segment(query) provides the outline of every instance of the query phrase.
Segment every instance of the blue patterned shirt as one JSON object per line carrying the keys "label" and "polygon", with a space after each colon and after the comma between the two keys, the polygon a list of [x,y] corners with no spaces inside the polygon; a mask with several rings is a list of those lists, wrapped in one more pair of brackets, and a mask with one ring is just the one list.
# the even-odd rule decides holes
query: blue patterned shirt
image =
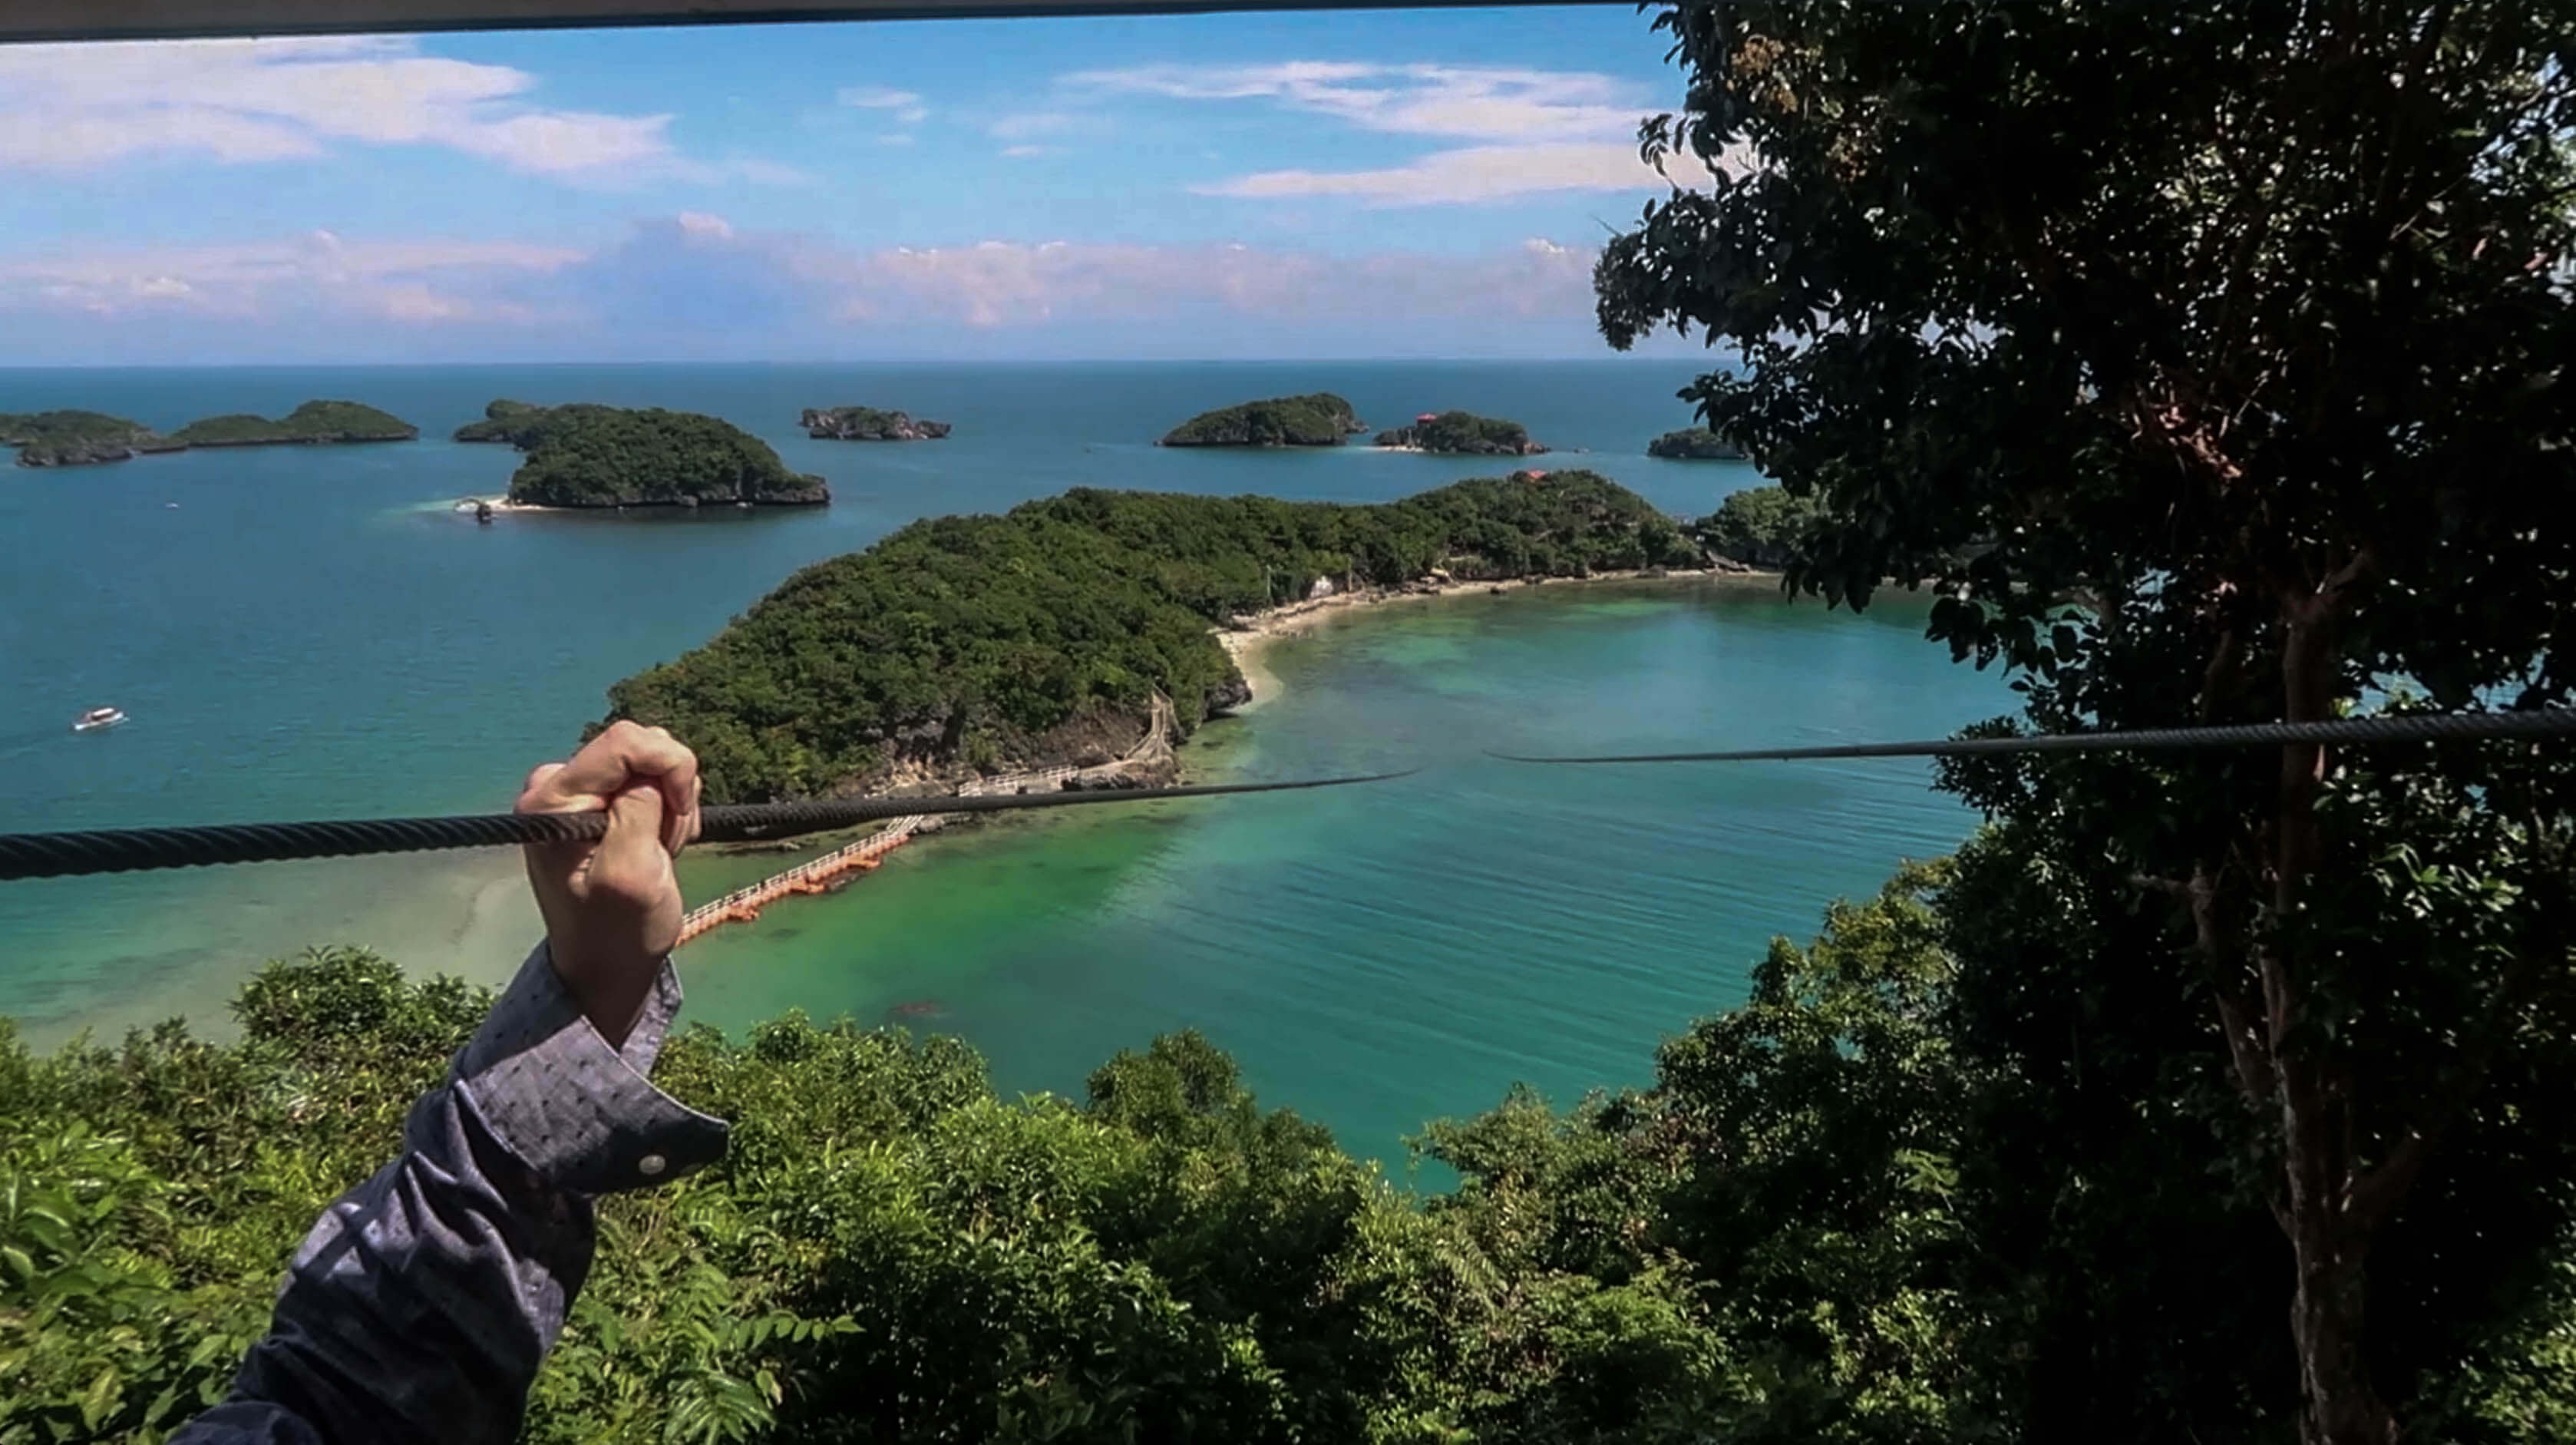
{"label": "blue patterned shirt", "polygon": [[227,1400],[173,1436],[172,1445],[294,1445],[354,1441],[502,1442],[517,1434],[529,1388],[587,1274],[596,1236],[592,1196],[668,1182],[722,1157],[728,1125],[677,1103],[647,1078],[682,996],[667,959],[638,1021],[621,1048],[611,1048],[561,986],[541,943],[454,1064],[446,1081],[412,1107],[400,1157],[326,1209],[291,1262],[267,1336],[248,1353]]}

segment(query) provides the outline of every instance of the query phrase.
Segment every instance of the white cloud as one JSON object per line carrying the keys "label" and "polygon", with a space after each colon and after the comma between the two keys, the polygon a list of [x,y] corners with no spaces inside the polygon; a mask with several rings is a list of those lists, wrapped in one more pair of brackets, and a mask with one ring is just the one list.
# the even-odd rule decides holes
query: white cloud
{"label": "white cloud", "polygon": [[1192,188],[1201,194],[1261,199],[1337,196],[1386,207],[1480,202],[1551,191],[1624,191],[1707,184],[1709,173],[1691,157],[1679,157],[1663,175],[1640,161],[1634,137],[1640,120],[1653,108],[1639,86],[1603,73],[1508,67],[1308,61],[1215,67],[1160,65],[1078,72],[1063,78],[1076,90],[1210,102],[1260,102],[1327,117],[1373,132],[1481,142],[1423,155],[1389,167],[1340,171],[1273,169]]}
{"label": "white cloud", "polygon": [[506,295],[500,281],[556,274],[584,258],[579,250],[505,241],[349,241],[326,229],[272,242],[114,251],[91,248],[61,255],[0,258],[0,311],[24,308],[112,319],[187,316],[279,321],[314,315],[416,322],[531,319],[542,309]]}
{"label": "white cloud", "polygon": [[1060,154],[1064,153],[1065,147],[1038,144],[1014,144],[1003,147],[1000,154],[1008,158],[1034,158]]}
{"label": "white cloud", "polygon": [[1394,335],[1417,347],[1446,336],[1479,347],[1544,336],[1555,346],[1580,345],[1590,331],[1592,250],[1543,238],[1475,255],[1392,252],[1352,255],[1241,244],[1167,245],[1001,240],[952,247],[852,249],[818,238],[746,230],[711,212],[688,212],[638,223],[621,241],[590,251],[506,241],[364,240],[318,231],[258,244],[0,258],[0,362],[29,360],[38,336],[73,337],[92,355],[156,356],[185,322],[246,352],[291,356],[312,337],[379,354],[420,355],[425,332],[449,332],[495,355],[519,348],[559,355],[682,355],[727,346],[746,355],[851,352],[903,346],[946,350],[1132,346],[1156,335],[1190,355],[1246,337],[1309,337],[1333,355]]}
{"label": "white cloud", "polygon": [[1102,126],[1100,118],[1062,111],[1008,113],[988,123],[986,133],[994,139],[1010,142],[1028,142],[1092,130]]}
{"label": "white cloud", "polygon": [[1437,152],[1400,167],[1348,172],[1278,171],[1258,173],[1196,188],[1202,194],[1265,199],[1344,195],[1385,207],[1479,202],[1539,192],[1571,190],[1602,191],[1665,189],[1673,185],[1694,186],[1709,184],[1709,172],[1688,154],[1669,158],[1662,173],[1644,163],[1634,145],[1617,143],[1556,143],[1518,146],[1484,146]]}
{"label": "white cloud", "polygon": [[406,38],[359,37],[0,47],[0,167],[77,170],[137,155],[199,156],[228,164],[319,156],[341,143],[442,145],[528,173],[595,179],[684,167],[666,134],[671,117],[547,109],[529,101],[538,79],[516,68],[433,57]]}
{"label": "white cloud", "polygon": [[881,86],[842,87],[836,94],[837,103],[845,106],[869,109],[889,109],[908,108],[919,104],[923,97],[917,92]]}
{"label": "white cloud", "polygon": [[1496,317],[1579,319],[1590,316],[1592,251],[1541,240],[1481,257],[1394,253],[1348,257],[1229,244],[1183,246],[991,241],[961,247],[887,249],[857,254],[755,238],[749,244],[779,246],[779,268],[800,278],[839,322],[855,325],[936,322],[991,329],[1083,322],[1232,318],[1307,324]]}
{"label": "white cloud", "polygon": [[1599,138],[1630,135],[1647,109],[1628,84],[1601,73],[1451,65],[1292,61],[1221,68],[1162,65],[1079,72],[1064,77],[1068,86],[1099,91],[1207,101],[1269,100],[1299,110],[1329,115],[1373,131],[1497,141]]}
{"label": "white cloud", "polygon": [[843,106],[864,109],[893,111],[897,120],[904,125],[916,125],[927,119],[930,113],[920,93],[883,86],[842,87],[836,94],[836,101]]}

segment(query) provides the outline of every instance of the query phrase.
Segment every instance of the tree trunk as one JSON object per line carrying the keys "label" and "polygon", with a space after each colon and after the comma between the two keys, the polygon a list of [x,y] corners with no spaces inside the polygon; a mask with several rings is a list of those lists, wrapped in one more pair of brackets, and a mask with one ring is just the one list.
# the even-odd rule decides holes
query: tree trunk
{"label": "tree trunk", "polygon": [[[2273,927],[2258,947],[2265,1021],[2282,1129],[2284,1193],[2280,1218],[2294,1254],[2296,1285],[2291,1324],[2302,1377],[2302,1445],[2391,1445],[2398,1435],[2394,1418],[2371,1385],[2363,1355],[2367,1254],[2382,1213],[2354,1208],[2363,1161],[2354,1156],[2355,1123],[2344,1062],[2309,1034],[2297,1033],[2309,997],[2311,960],[2298,957],[2280,932],[2293,927],[2304,883],[2318,865],[2321,850],[2315,811],[2325,769],[2324,748],[2311,744],[2284,748],[2272,850]],[[2332,717],[2334,588],[2290,602],[2282,663],[2287,718],[2296,722]]]}

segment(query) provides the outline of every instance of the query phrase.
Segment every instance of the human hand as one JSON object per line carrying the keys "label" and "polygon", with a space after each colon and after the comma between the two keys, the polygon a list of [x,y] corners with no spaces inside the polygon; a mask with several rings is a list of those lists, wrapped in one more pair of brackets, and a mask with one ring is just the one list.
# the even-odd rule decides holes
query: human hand
{"label": "human hand", "polygon": [[581,748],[568,762],[543,764],[531,772],[513,810],[521,814],[607,811],[610,820],[604,840],[528,845],[523,850],[530,881],[547,929],[552,967],[593,1025],[612,1047],[622,1046],[678,937],[683,911],[672,860],[699,828],[699,782],[696,757],[665,730],[620,720]]}

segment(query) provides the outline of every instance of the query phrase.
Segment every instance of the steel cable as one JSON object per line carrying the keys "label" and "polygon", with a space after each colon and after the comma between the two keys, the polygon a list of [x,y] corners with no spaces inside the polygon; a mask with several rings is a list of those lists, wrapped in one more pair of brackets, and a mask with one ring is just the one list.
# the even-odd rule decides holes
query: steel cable
{"label": "steel cable", "polygon": [[2576,733],[2576,708],[2547,708],[2516,711],[2439,714],[2400,714],[2344,719],[1993,737],[1654,754],[1567,757],[1494,754],[1497,758],[1526,763],[1581,764],[1778,760],[1971,755],[2015,753],[2241,748],[2303,743],[2365,743],[2544,738]]}
{"label": "steel cable", "polygon": [[[0,834],[0,881],[169,868],[595,839],[605,835],[605,813],[507,814]],[[1094,788],[1041,793],[864,798],[703,807],[699,842],[774,840],[913,815],[948,815],[1313,789],[1379,781],[1407,775],[1400,772],[1309,780],[1128,789]]]}

